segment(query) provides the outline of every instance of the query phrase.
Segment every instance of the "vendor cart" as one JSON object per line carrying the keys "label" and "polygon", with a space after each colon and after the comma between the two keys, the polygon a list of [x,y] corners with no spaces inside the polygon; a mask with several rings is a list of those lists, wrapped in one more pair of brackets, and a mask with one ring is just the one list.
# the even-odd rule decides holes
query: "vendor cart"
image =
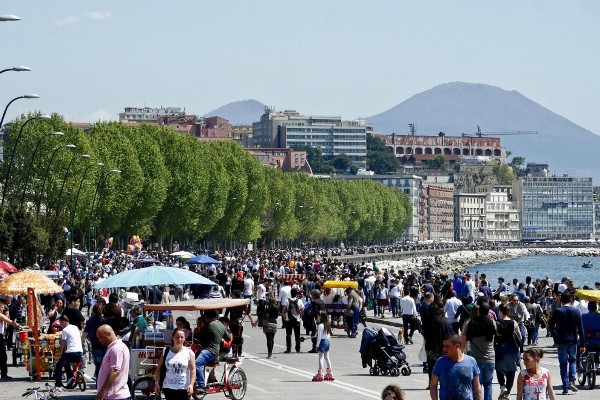
{"label": "vendor cart", "polygon": [[[348,328],[347,318],[349,317],[346,310],[347,306],[347,302],[325,304],[326,311],[329,317],[331,329],[340,329],[346,332]],[[331,280],[326,282],[322,285],[324,289],[332,289],[337,294],[343,294],[346,288],[350,288],[357,289],[359,284],[355,281],[335,281]]]}

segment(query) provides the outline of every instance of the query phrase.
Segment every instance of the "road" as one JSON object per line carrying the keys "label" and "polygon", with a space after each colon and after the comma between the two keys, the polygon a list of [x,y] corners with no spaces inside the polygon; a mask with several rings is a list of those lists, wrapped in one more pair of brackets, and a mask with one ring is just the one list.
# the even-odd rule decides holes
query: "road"
{"label": "road", "polygon": [[[318,355],[306,353],[310,348],[310,341],[303,342],[301,354],[284,354],[285,346],[285,331],[280,328],[275,337],[274,359],[266,359],[266,340],[261,328],[252,328],[248,322],[245,326],[244,337],[244,356],[241,365],[248,377],[248,388],[245,400],[281,399],[294,400],[319,399],[379,399],[382,389],[389,384],[397,384],[404,390],[407,399],[429,399],[429,392],[424,390],[427,385],[427,374],[423,373],[417,357],[423,339],[417,334],[413,337],[415,344],[406,346],[407,358],[412,368],[412,375],[404,377],[370,376],[367,368],[363,369],[358,351],[360,343],[360,335],[355,339],[346,338],[341,331],[335,331],[331,344],[331,356],[335,382],[311,382],[312,376],[316,373],[318,366]],[[12,383],[0,382],[0,399],[14,399],[34,384],[29,381],[23,367],[11,367],[8,373],[16,378]],[[556,350],[551,348],[552,340],[545,337],[545,330],[541,330],[540,345],[547,351],[541,365],[549,369],[557,394],[561,393],[559,372]],[[62,392],[60,399],[91,399],[96,393],[94,383],[89,383],[90,388],[85,392]],[[598,399],[600,392],[597,388],[593,390],[582,389],[577,393],[568,395],[573,399]],[[375,328],[383,326],[382,322],[401,322],[392,318],[368,323]],[[179,312],[175,316],[184,315],[189,321],[195,321],[195,313]],[[495,382],[493,400],[499,396],[499,386]],[[207,400],[222,398],[220,394],[206,396]],[[387,326],[396,335],[399,328]],[[516,382],[510,399],[515,399]]]}

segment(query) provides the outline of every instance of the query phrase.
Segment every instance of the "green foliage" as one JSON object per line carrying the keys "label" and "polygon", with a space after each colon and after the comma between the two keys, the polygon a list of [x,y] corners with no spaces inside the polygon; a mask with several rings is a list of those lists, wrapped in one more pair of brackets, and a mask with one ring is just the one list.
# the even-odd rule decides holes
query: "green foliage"
{"label": "green foliage", "polygon": [[384,151],[388,150],[385,143],[382,139],[374,137],[371,133],[367,133],[367,151]]}
{"label": "green foliage", "polygon": [[[16,151],[0,227],[0,252],[30,264],[38,254],[50,258],[62,257],[69,244],[62,235],[66,227],[81,250],[91,250],[88,244],[113,236],[115,247],[125,244],[132,235],[141,235],[145,241],[189,243],[205,238],[223,243],[262,240],[304,241],[377,240],[400,237],[411,222],[411,206],[407,196],[395,189],[367,180],[316,179],[301,173],[288,173],[262,166],[255,157],[231,141],[203,142],[164,126],[146,125],[131,127],[117,123],[97,123],[86,133],[66,123],[58,114],[49,121],[31,120],[25,127]],[[306,151],[314,172],[329,173],[335,170],[357,172],[349,156],[341,154],[326,162],[318,148],[298,148]],[[394,171],[397,161],[380,140],[371,138],[370,146],[376,150],[370,153],[369,162],[382,172]],[[14,120],[7,138],[7,149],[13,147],[19,130],[31,115]],[[4,179],[8,170],[6,161],[0,168],[0,178]],[[49,135],[57,131],[63,132],[64,136]],[[76,149],[66,149],[67,144],[74,144]]]}
{"label": "green foliage", "polygon": [[493,166],[493,173],[496,178],[500,184],[510,184],[514,181],[515,177],[512,168],[507,165],[502,163],[498,159]]}
{"label": "green foliage", "polygon": [[367,153],[367,165],[369,170],[373,171],[377,174],[383,174],[393,172],[395,172],[398,166],[398,160],[390,150],[387,149],[383,151],[371,151]]}
{"label": "green foliage", "polygon": [[437,154],[433,159],[429,160],[426,161],[430,168],[438,169],[442,169],[445,167],[445,163],[444,156],[440,154]]}

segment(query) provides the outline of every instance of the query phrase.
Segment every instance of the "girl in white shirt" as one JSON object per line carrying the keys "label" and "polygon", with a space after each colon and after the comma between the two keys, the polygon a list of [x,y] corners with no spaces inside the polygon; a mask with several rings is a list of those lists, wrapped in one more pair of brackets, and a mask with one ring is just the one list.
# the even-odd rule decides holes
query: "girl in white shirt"
{"label": "girl in white shirt", "polygon": [[[322,311],[316,316],[317,328],[317,341],[318,345],[319,367],[317,374],[311,379],[316,382],[320,382],[324,380],[329,381],[334,381],[331,369],[331,362],[329,354],[331,329],[328,319],[327,312]],[[323,375],[323,359],[328,366],[327,367],[325,375]]]}
{"label": "girl in white shirt", "polygon": [[166,400],[187,400],[193,393],[194,384],[196,377],[195,355],[189,347],[184,346],[185,336],[185,332],[182,328],[177,328],[173,331],[172,340],[172,346],[168,349],[168,353],[160,358],[155,374],[154,378],[156,382],[160,382],[160,373],[162,365],[166,364],[166,371],[162,387],[158,384],[154,386],[158,394],[161,388]]}

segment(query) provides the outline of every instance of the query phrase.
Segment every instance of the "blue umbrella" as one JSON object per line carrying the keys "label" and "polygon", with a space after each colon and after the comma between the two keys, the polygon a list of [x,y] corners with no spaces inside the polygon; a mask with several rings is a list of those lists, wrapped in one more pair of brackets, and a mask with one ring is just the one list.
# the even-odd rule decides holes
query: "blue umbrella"
{"label": "blue umbrella", "polygon": [[203,276],[187,270],[178,268],[161,266],[153,266],[149,267],[124,271],[118,274],[114,275],[95,285],[95,288],[126,288],[136,286],[163,285],[178,285],[190,284],[213,285],[216,284]]}
{"label": "blue umbrella", "polygon": [[213,259],[212,257],[205,255],[198,255],[186,261],[185,260],[185,264],[220,264],[223,262]]}

